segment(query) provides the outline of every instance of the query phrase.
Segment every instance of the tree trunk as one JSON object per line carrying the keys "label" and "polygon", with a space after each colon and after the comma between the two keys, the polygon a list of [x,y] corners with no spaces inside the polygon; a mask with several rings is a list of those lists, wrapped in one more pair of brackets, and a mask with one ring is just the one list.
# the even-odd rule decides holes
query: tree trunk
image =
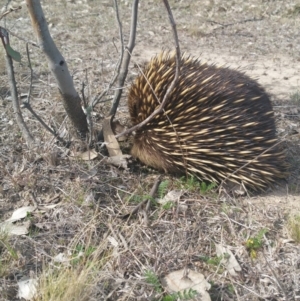
{"label": "tree trunk", "polygon": [[39,0],[26,0],[26,4],[31,18],[32,25],[38,40],[38,43],[41,49],[46,55],[50,69],[56,80],[63,100],[64,107],[71,121],[82,139],[86,138],[88,131],[88,126],[86,116],[83,111],[81,105],[81,100],[74,86],[73,80],[69,72],[66,62],[56,46],[49,32],[42,8]]}

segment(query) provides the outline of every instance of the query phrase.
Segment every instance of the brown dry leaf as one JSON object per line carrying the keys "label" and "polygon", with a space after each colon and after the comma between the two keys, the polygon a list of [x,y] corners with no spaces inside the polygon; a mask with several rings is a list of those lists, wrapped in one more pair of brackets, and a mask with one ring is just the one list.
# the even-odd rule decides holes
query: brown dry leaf
{"label": "brown dry leaf", "polygon": [[242,270],[241,267],[236,259],[234,255],[228,247],[225,247],[219,244],[216,244],[216,250],[217,256],[222,257],[221,263],[225,265],[226,268],[230,274],[231,275],[235,277],[239,275],[235,272],[239,272]]}
{"label": "brown dry leaf", "polygon": [[112,130],[111,124],[111,120],[112,116],[105,118],[103,122],[103,132],[104,138],[108,152],[110,157],[118,156],[122,156],[122,152],[120,149],[119,144]]}
{"label": "brown dry leaf", "polygon": [[130,158],[130,155],[123,155],[118,142],[112,130],[111,123],[111,117],[108,117],[104,119],[103,124],[103,132],[104,138],[108,152],[109,152],[109,158],[107,159],[107,163],[111,164],[118,167],[123,167],[121,168],[127,169],[127,158]]}
{"label": "brown dry leaf", "polygon": [[165,282],[166,280],[168,290],[172,292],[178,292],[190,289],[192,289],[198,292],[201,296],[201,301],[211,301],[210,295],[208,294],[207,290],[209,290],[211,286],[205,279],[203,275],[203,274],[196,272],[192,270],[187,270],[186,277],[185,274],[185,270],[183,269],[171,273],[169,274],[165,277]]}

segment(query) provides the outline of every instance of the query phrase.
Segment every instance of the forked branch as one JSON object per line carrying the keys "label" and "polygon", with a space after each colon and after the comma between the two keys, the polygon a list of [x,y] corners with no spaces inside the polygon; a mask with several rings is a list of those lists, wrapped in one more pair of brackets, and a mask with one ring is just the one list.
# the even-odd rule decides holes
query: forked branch
{"label": "forked branch", "polygon": [[30,111],[32,115],[36,118],[45,129],[49,132],[58,140],[64,144],[62,145],[67,145],[68,143],[56,133],[56,131],[50,128],[42,119],[33,109],[31,106],[30,101],[32,89],[33,71],[31,63],[30,55],[28,45],[30,43],[26,43],[26,50],[28,62],[28,65],[30,69],[30,82],[28,94],[27,98],[24,102],[23,100],[22,108],[25,108]]}
{"label": "forked branch", "polygon": [[169,18],[172,28],[175,43],[176,55],[176,69],[174,78],[172,82],[168,88],[164,97],[158,109],[157,109],[149,116],[143,121],[140,123],[121,133],[115,136],[118,138],[122,136],[127,135],[136,130],[147,124],[149,122],[158,114],[162,112],[165,106],[168,99],[170,93],[174,88],[177,82],[179,77],[180,67],[180,59],[181,55],[180,53],[180,49],[177,32],[176,27],[176,25],[168,0],[163,0],[165,6],[168,13]]}
{"label": "forked branch", "polygon": [[[135,0],[133,1],[132,12],[131,25],[129,41],[123,56],[122,54],[121,57],[122,60],[117,83],[117,88],[114,97],[112,106],[109,114],[114,116],[115,114],[120,101],[125,81],[125,80],[127,76],[129,63],[130,63],[131,55],[135,45],[136,32],[138,12],[138,8],[139,0]],[[121,24],[119,20],[118,18],[118,21],[119,25],[120,33],[121,31]],[[118,17],[118,13],[116,5],[116,9],[117,17]],[[121,36],[121,41],[123,38],[121,34]],[[123,43],[122,41],[122,45],[123,47]],[[122,49],[123,53],[124,49]]]}

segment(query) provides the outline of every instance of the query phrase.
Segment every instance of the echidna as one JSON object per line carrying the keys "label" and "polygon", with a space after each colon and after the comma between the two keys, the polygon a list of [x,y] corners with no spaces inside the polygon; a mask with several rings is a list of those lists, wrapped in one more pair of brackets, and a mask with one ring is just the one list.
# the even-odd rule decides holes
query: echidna
{"label": "echidna", "polygon": [[[282,151],[276,146],[277,140],[273,109],[269,97],[263,88],[254,80],[239,71],[219,67],[202,63],[197,59],[183,55],[180,60],[180,74],[176,85],[169,95],[164,111],[143,127],[136,131],[131,154],[145,164],[170,173],[184,173],[195,174],[202,180],[219,183],[225,179],[238,183],[242,183],[247,187],[257,190],[263,189],[286,175],[286,168],[285,157]],[[151,60],[144,68],[143,72],[136,78],[129,91],[128,98],[129,111],[133,125],[140,123],[150,115],[160,104],[175,75],[176,65],[176,56],[165,51]]]}

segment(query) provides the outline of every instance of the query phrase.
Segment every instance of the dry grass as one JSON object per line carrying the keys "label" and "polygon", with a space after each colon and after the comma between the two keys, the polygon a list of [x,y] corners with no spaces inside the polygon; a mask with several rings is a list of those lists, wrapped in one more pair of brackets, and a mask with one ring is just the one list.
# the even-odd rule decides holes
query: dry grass
{"label": "dry grass", "polygon": [[80,231],[63,252],[59,254],[60,256],[44,263],[42,267],[42,272],[39,277],[38,290],[38,300],[44,301],[55,300],[67,301],[71,300],[86,301],[91,300],[98,295],[103,295],[101,280],[103,272],[102,269],[109,261],[112,255],[106,240],[100,242],[94,240],[94,232],[99,214],[95,214],[85,227]]}
{"label": "dry grass", "polygon": [[300,215],[294,215],[290,217],[288,221],[288,226],[287,228],[289,233],[291,237],[296,243],[300,243]]}
{"label": "dry grass", "polygon": [[[128,172],[105,164],[101,161],[102,155],[90,162],[70,159],[70,150],[78,150],[79,144],[74,138],[69,150],[58,145],[27,112],[23,112],[29,128],[39,143],[39,148],[31,152],[27,149],[14,121],[5,73],[0,70],[0,129],[0,178],[1,183],[0,220],[8,218],[15,209],[36,202],[39,208],[30,216],[30,233],[25,236],[0,236],[0,301],[16,300],[17,279],[34,274],[39,280],[37,300],[159,300],[167,294],[162,286],[160,293],[146,276],[149,271],[158,277],[159,285],[163,285],[162,277],[173,271],[186,267],[201,272],[212,285],[210,292],[212,300],[292,300],[300,297],[300,279],[299,256],[300,252],[298,215],[300,211],[299,180],[299,102],[294,99],[300,86],[290,85],[289,79],[282,79],[285,75],[281,64],[287,56],[292,63],[299,59],[299,17],[296,1],[252,1],[248,3],[239,0],[226,2],[222,1],[204,1],[200,7],[196,1],[170,1],[178,26],[182,49],[196,54],[204,53],[209,61],[217,57],[227,57],[229,62],[244,62],[242,66],[253,66],[253,61],[263,62],[265,73],[256,74],[266,79],[273,69],[283,70],[280,80],[287,89],[273,97],[280,136],[287,136],[283,146],[288,150],[288,158],[292,165],[292,174],[288,181],[261,196],[241,197],[219,196],[215,190],[208,191],[204,185],[193,180],[184,181],[173,177],[164,176],[165,187],[158,192],[162,196],[174,189],[182,192],[177,202],[163,206],[153,200],[146,227],[143,211],[129,220],[119,219],[119,215],[129,212],[136,204],[147,197],[157,176],[156,172],[135,164]],[[83,80],[87,85],[86,96],[91,97],[101,92],[110,81],[118,56],[118,31],[112,6],[109,1],[99,4],[99,1],[43,1],[43,6],[54,38],[66,59],[79,92]],[[67,139],[71,130],[57,92],[55,83],[39,50],[31,46],[31,58],[34,70],[32,106],[43,119]],[[161,48],[173,46],[171,30],[162,5],[156,1],[142,1],[140,5],[139,27],[133,63],[141,63]],[[19,92],[27,94],[29,83],[29,71],[25,64],[24,42],[12,37],[11,45],[23,54],[23,64],[14,64]],[[33,35],[25,7],[19,12],[8,17],[6,26],[14,32],[21,32],[25,39],[32,40]],[[236,276],[230,275],[216,252],[216,244],[227,246],[233,253],[242,269]],[[98,105],[93,116],[95,127],[100,129],[103,117],[108,111],[110,102],[104,102]],[[130,6],[121,0],[120,9],[125,34],[129,28]],[[210,20],[226,24],[256,17],[262,21],[244,22],[222,28]],[[127,106],[123,100],[117,117],[127,122]],[[300,77],[297,63],[289,78]],[[64,254],[68,262],[57,262],[58,254]],[[137,72],[132,64],[128,78],[133,78]],[[275,93],[276,83],[267,87],[271,93]],[[271,58],[271,66],[266,63]],[[46,205],[56,205],[49,209]]]}
{"label": "dry grass", "polygon": [[3,277],[8,274],[9,271],[12,266],[17,262],[18,258],[18,254],[10,243],[9,238],[7,233],[1,232],[0,233],[0,252],[1,256],[0,261],[0,277]]}

